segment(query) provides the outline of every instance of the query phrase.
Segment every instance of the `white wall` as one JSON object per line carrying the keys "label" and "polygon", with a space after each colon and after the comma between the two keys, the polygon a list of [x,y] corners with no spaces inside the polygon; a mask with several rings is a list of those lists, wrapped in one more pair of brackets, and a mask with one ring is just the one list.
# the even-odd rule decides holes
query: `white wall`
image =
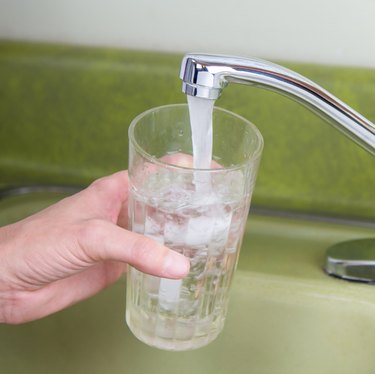
{"label": "white wall", "polygon": [[295,0],[140,0],[0,0],[0,38],[22,39],[123,47],[178,52],[197,51],[260,57],[270,59],[275,59],[375,67],[375,0],[317,0],[311,1]]}

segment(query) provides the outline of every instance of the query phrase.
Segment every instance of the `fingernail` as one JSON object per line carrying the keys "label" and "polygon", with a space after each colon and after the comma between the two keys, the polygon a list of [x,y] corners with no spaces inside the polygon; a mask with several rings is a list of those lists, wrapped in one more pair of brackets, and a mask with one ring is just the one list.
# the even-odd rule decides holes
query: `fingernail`
{"label": "fingernail", "polygon": [[190,269],[190,263],[188,259],[184,256],[176,252],[171,251],[167,256],[165,259],[164,266],[164,274],[167,276],[175,278],[182,278],[187,275]]}

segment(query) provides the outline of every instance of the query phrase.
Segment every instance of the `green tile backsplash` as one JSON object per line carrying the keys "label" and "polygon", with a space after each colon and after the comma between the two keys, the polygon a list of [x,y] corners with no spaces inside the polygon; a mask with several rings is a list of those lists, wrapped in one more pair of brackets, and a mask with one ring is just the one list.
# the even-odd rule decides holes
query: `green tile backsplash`
{"label": "green tile backsplash", "polygon": [[[0,43],[0,184],[56,183],[71,184],[86,184],[97,177],[127,167],[127,129],[130,122],[140,112],[155,106],[186,101],[178,76],[181,56],[149,52],[57,45],[4,42]],[[274,93],[250,87],[234,85],[226,89],[222,97],[215,103],[249,119],[261,130],[265,140],[265,148],[253,201],[254,206],[310,213],[370,219],[375,218],[375,158],[365,152],[334,128],[299,104]],[[370,119],[375,120],[375,70],[282,63],[315,81]]]}

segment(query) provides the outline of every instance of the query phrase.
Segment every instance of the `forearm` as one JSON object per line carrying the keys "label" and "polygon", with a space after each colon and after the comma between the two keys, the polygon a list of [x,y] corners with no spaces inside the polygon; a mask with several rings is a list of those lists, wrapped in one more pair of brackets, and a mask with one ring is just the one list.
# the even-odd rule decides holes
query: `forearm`
{"label": "forearm", "polygon": [[12,323],[12,317],[15,305],[17,304],[17,292],[13,289],[11,279],[11,268],[9,254],[10,249],[12,241],[14,225],[7,225],[9,226],[0,227],[0,323]]}

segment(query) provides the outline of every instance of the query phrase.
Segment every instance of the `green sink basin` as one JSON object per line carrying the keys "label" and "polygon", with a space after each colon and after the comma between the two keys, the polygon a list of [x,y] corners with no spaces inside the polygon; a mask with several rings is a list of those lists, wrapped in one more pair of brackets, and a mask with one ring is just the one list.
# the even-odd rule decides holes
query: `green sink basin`
{"label": "green sink basin", "polygon": [[[223,333],[209,346],[195,351],[175,353],[150,348],[137,340],[130,332],[124,321],[125,301],[125,279],[121,281],[94,297],[44,319],[18,326],[0,325],[0,365],[2,373],[65,373],[140,373],[283,373],[375,373],[375,362],[373,351],[375,340],[375,290],[373,286],[356,283],[350,283],[329,277],[322,271],[325,249],[332,244],[343,240],[374,236],[374,229],[343,223],[329,223],[257,214],[252,214],[249,219],[239,263],[232,288],[228,317]],[[35,193],[3,199],[0,203],[0,222],[4,224],[21,218],[61,198],[62,193]]]}

